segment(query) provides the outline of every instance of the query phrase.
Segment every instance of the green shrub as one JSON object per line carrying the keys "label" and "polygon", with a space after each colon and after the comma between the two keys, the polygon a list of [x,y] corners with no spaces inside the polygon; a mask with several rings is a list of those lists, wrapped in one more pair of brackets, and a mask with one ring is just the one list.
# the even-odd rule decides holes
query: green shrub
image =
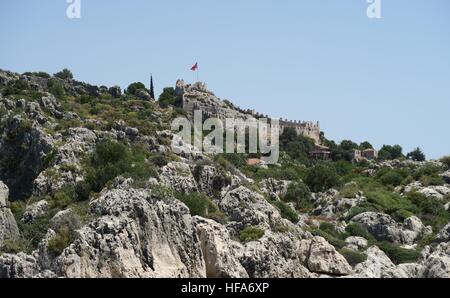
{"label": "green shrub", "polygon": [[2,245],[0,248],[0,252],[12,254],[17,254],[17,253],[25,251],[25,244],[20,240],[15,240],[8,239],[4,240]]}
{"label": "green shrub", "polygon": [[384,190],[380,190],[375,192],[371,192],[367,194],[367,201],[377,207],[381,211],[386,213],[391,214],[399,210],[405,210],[409,211],[413,213],[417,213],[418,211],[417,207],[411,201],[406,198],[402,197],[398,194]]}
{"label": "green shrub", "polygon": [[430,163],[426,163],[425,165],[421,167],[414,173],[414,177],[416,180],[420,180],[422,176],[434,176],[440,173],[442,169],[438,166],[434,164]]}
{"label": "green shrub", "polygon": [[64,69],[63,70],[59,72],[54,74],[55,77],[65,80],[68,79],[73,79],[73,75],[71,71],[66,68]]}
{"label": "green shrub", "polygon": [[448,168],[446,169],[450,169],[450,156],[445,156],[447,157],[443,157],[440,161]]}
{"label": "green shrub", "polygon": [[135,95],[138,90],[140,90],[145,89],[145,85],[143,83],[139,82],[137,82],[130,84],[127,88],[127,93],[130,94]]}
{"label": "green shrub", "polygon": [[296,160],[304,164],[310,164],[310,153],[314,148],[314,141],[311,139],[304,136],[300,135],[292,128],[286,128],[280,136],[280,140],[279,141],[280,145],[280,149],[288,154],[291,158]]}
{"label": "green shrub", "polygon": [[335,227],[332,223],[328,222],[321,222],[319,228],[322,231],[327,233],[331,235],[333,235],[337,234]]}
{"label": "green shrub", "polygon": [[384,251],[394,264],[413,263],[417,262],[420,257],[420,252],[413,250],[402,248],[396,245],[389,242],[380,242],[377,244],[380,249]]}
{"label": "green shrub", "polygon": [[263,229],[255,227],[245,227],[240,233],[239,237],[241,241],[241,242],[245,243],[258,240],[264,236],[265,232]]}
{"label": "green shrub", "polygon": [[65,91],[63,86],[57,81],[53,79],[52,79],[48,81],[47,86],[49,90],[49,92],[59,99],[63,99],[65,96]]}
{"label": "green shrub", "polygon": [[426,157],[422,150],[419,148],[417,148],[411,152],[407,154],[407,158],[416,161],[425,161],[426,159]]}
{"label": "green shrub", "polygon": [[443,177],[436,175],[428,176],[427,174],[426,176],[422,176],[420,179],[421,184],[425,186],[440,186],[445,184]]}
{"label": "green shrub", "polygon": [[389,170],[387,171],[378,177],[378,178],[383,185],[389,185],[396,186],[400,185],[405,177],[395,170]]}
{"label": "green shrub", "polygon": [[[22,238],[26,240],[25,247],[26,252],[30,252],[36,249],[41,240],[44,238],[50,225],[50,220],[49,216],[45,216],[33,220],[33,222],[29,223],[23,223],[23,221],[19,220],[17,222]],[[18,213],[15,217],[17,218]]]}
{"label": "green shrub", "polygon": [[308,186],[301,182],[294,182],[289,185],[286,193],[283,197],[283,200],[289,202],[295,202],[299,210],[309,210],[312,208],[311,197],[311,192],[308,187]]}
{"label": "green shrub", "polygon": [[356,266],[358,264],[363,262],[367,260],[367,255],[364,254],[356,251],[345,248],[343,248],[338,251],[342,256],[343,256],[352,267]]}
{"label": "green shrub", "polygon": [[168,88],[164,88],[158,100],[161,107],[166,108],[170,105],[175,106],[177,107],[181,105],[180,99],[175,96],[175,91],[173,87],[166,87]]}
{"label": "green shrub", "polygon": [[434,199],[425,198],[427,197],[420,193],[415,192],[407,193],[407,199],[409,200],[419,208],[419,211],[414,213],[422,220],[425,225],[431,225],[434,231],[438,231],[450,221],[450,212],[446,211],[444,205],[440,202]]}
{"label": "green shrub", "polygon": [[319,229],[316,229],[311,231],[311,232],[314,236],[318,236],[322,237],[328,241],[326,242],[328,242],[335,247],[335,248],[340,249],[346,246],[346,244],[344,240],[339,238],[338,239],[339,235],[337,235],[338,237],[332,235],[326,232]]}
{"label": "green shrub", "polygon": [[104,140],[96,144],[95,151],[85,167],[86,175],[85,180],[77,184],[75,190],[78,200],[87,200],[92,192],[97,193],[101,191],[105,186],[115,178],[119,176],[131,177],[135,180],[144,180],[157,175],[154,167],[145,160],[145,154],[138,149],[132,150],[125,144],[109,140]]}
{"label": "green shrub", "polygon": [[351,236],[355,236],[362,237],[370,241],[375,241],[375,239],[362,225],[355,223],[349,223],[346,228],[346,232]]}
{"label": "green shrub", "polygon": [[272,204],[275,206],[279,209],[281,217],[289,220],[294,223],[296,223],[299,221],[299,217],[295,210],[293,210],[290,206],[285,203],[281,201],[277,201]]}
{"label": "green shrub", "polygon": [[402,222],[406,219],[414,215],[412,212],[405,210],[401,209],[396,211],[392,214],[390,215],[398,222]]}
{"label": "green shrub", "polygon": [[188,194],[178,194],[177,197],[179,200],[186,204],[189,209],[192,216],[199,216],[207,218],[213,219],[219,222],[224,222],[225,218],[224,214],[220,212],[218,208],[212,201],[209,197],[201,193],[195,192]]}
{"label": "green shrub", "polygon": [[68,247],[73,240],[74,237],[71,232],[67,226],[62,226],[58,231],[55,236],[48,241],[48,250],[56,256],[59,256],[64,250],[64,249]]}
{"label": "green shrub", "polygon": [[360,191],[358,185],[355,183],[349,183],[345,185],[344,186],[340,191],[339,193],[341,197],[346,198],[356,198],[357,193]]}
{"label": "green shrub", "polygon": [[307,170],[306,176],[304,182],[307,184],[311,191],[316,192],[323,192],[331,188],[339,185],[339,178],[334,168],[327,165],[321,163]]}

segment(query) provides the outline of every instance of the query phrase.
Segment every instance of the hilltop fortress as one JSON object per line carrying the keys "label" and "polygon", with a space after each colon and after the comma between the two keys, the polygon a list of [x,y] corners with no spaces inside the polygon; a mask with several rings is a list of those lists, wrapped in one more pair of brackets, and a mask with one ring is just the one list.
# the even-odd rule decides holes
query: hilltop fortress
{"label": "hilltop fortress", "polygon": [[[189,118],[193,119],[193,114],[195,110],[201,110],[207,117],[215,117],[220,119],[233,118],[239,118],[245,120],[252,118],[260,119],[261,118],[271,118],[267,115],[264,115],[249,109],[245,110],[235,106],[227,100],[222,100],[215,96],[213,92],[209,91],[205,83],[199,82],[192,84],[187,84],[182,80],[178,80],[176,84],[175,95],[181,97],[183,109]],[[295,129],[298,135],[302,135],[309,138],[313,139],[317,146],[324,148],[319,144],[321,143],[320,136],[320,122],[292,121],[284,119],[279,119],[280,130],[280,134],[288,127]]]}

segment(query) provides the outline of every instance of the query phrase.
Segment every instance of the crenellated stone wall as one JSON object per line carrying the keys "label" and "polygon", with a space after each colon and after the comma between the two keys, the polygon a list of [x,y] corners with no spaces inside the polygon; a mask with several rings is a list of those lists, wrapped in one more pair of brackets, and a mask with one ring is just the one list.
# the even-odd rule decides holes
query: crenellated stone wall
{"label": "crenellated stone wall", "polygon": [[[263,118],[271,118],[267,115],[264,115],[259,113],[254,110],[240,108],[235,106],[227,100],[224,101],[215,96],[213,92],[209,91],[206,84],[201,82],[198,82],[194,84],[187,84],[182,80],[178,80],[176,84],[175,95],[178,96],[182,96],[183,109],[191,120],[195,110],[202,110],[205,115],[216,117],[220,119],[233,118],[240,118],[245,120],[250,118],[254,118],[258,119]],[[298,135],[302,135],[310,138],[314,140],[316,144],[320,144],[320,122],[290,121],[286,119],[280,119],[279,122],[280,134],[288,127],[295,129]]]}

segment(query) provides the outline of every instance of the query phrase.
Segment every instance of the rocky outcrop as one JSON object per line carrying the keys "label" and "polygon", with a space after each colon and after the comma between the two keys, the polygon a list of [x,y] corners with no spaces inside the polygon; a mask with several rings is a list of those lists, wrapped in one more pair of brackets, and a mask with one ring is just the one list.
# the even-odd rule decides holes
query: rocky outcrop
{"label": "rocky outcrop", "polygon": [[33,195],[38,196],[43,196],[47,194],[52,193],[65,187],[73,186],[79,181],[83,180],[83,173],[81,167],[81,159],[85,156],[93,152],[98,137],[94,132],[86,128],[71,128],[63,139],[63,145],[59,147],[54,157],[53,164],[39,175],[33,182]]}
{"label": "rocky outcrop", "polygon": [[352,236],[345,239],[346,247],[346,248],[354,250],[358,250],[366,248],[368,246],[368,242],[365,238],[361,237]]}
{"label": "rocky outcrop", "polygon": [[18,239],[20,235],[15,218],[11,211],[8,207],[8,202],[9,190],[7,186],[0,180],[0,249],[4,245],[5,240],[14,240]]}
{"label": "rocky outcrop", "polygon": [[31,121],[25,117],[20,115],[16,115],[4,120],[2,132],[0,134],[0,161],[4,166],[0,167],[0,178],[9,186],[11,198],[15,199],[28,198],[31,194],[33,181],[46,166],[46,160],[51,153],[54,147],[54,139],[41,127],[39,123]]}
{"label": "rocky outcrop", "polygon": [[278,196],[276,197],[281,197],[285,195],[291,182],[292,181],[278,180],[271,178],[267,178],[269,179],[265,179],[259,183],[262,192],[272,196],[270,197]]}
{"label": "rocky outcrop", "polygon": [[228,215],[231,221],[235,222],[235,229],[240,230],[247,226],[260,226],[267,230],[277,226],[281,219],[278,211],[275,207],[265,200],[263,196],[248,189],[248,188],[242,186],[230,191],[220,201],[218,205],[223,212]]}
{"label": "rocky outcrop", "polygon": [[243,249],[242,245],[230,239],[229,233],[225,227],[213,221],[198,217],[194,217],[194,221],[197,233],[200,243],[206,267],[206,276],[210,278],[247,278],[248,275],[244,268],[240,263],[238,257],[239,257],[238,252]]}
{"label": "rocky outcrop", "polygon": [[306,242],[302,247],[300,240],[294,238],[290,235],[280,234],[275,234],[270,232],[266,232],[265,236],[259,240],[251,242],[246,244],[245,249],[240,260],[251,278],[305,278],[312,277],[315,275],[310,272],[306,266],[307,255],[309,247]]}
{"label": "rocky outcrop", "polygon": [[91,210],[100,217],[95,221],[79,230],[79,238],[65,250],[58,260],[58,275],[69,277],[196,277],[206,277],[205,265],[193,221],[186,206],[175,200],[169,200],[163,201],[154,199],[147,190],[129,190],[115,190],[107,191],[98,199],[91,203]]}
{"label": "rocky outcrop", "polygon": [[352,269],[344,257],[338,253],[332,245],[327,242],[324,238],[320,237],[314,237],[309,244],[309,249],[305,261],[309,270],[316,273],[330,275],[347,275],[351,273]]}
{"label": "rocky outcrop", "polygon": [[406,219],[403,225],[399,224],[388,215],[383,213],[365,212],[352,218],[352,221],[360,224],[366,228],[375,238],[381,241],[389,241],[393,243],[410,245],[414,243],[414,240],[422,234],[429,234],[432,232],[430,227],[425,227],[420,220],[420,219],[414,216]]}
{"label": "rocky outcrop", "polygon": [[450,242],[450,223],[449,223],[438,233],[436,237],[436,241],[440,243],[443,242]]}
{"label": "rocky outcrop", "polygon": [[172,188],[179,192],[186,193],[192,192],[197,190],[197,184],[193,176],[188,164],[180,162],[171,162],[162,168],[160,176],[160,180],[162,184]]}
{"label": "rocky outcrop", "polygon": [[342,197],[338,191],[334,189],[331,189],[323,193],[314,194],[312,199],[314,206],[313,215],[324,216],[334,216],[338,213],[343,213],[344,215],[352,208],[357,206],[365,200],[365,198],[361,192],[357,193],[354,198],[346,198]]}
{"label": "rocky outcrop", "polygon": [[376,246],[372,246],[364,252],[367,256],[366,261],[356,265],[354,269],[354,273],[353,277],[364,278],[381,278],[381,275],[386,271],[395,267],[391,260],[387,257],[385,253]]}
{"label": "rocky outcrop", "polygon": [[435,247],[430,246],[426,247],[422,253],[422,258],[418,263],[424,267],[423,274],[424,275],[420,277],[429,278],[450,278],[450,242],[442,243]]}
{"label": "rocky outcrop", "polygon": [[28,206],[27,207],[23,215],[22,220],[25,223],[29,223],[33,221],[33,220],[42,216],[46,214],[46,213],[49,209],[49,204],[46,200],[42,200],[40,201]]}

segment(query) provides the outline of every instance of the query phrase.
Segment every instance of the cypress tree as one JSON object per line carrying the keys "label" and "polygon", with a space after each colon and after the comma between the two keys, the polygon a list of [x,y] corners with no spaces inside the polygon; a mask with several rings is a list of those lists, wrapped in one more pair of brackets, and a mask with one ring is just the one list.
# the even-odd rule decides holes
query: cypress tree
{"label": "cypress tree", "polygon": [[153,78],[151,75],[150,88],[150,95],[152,99],[155,99],[154,89]]}

